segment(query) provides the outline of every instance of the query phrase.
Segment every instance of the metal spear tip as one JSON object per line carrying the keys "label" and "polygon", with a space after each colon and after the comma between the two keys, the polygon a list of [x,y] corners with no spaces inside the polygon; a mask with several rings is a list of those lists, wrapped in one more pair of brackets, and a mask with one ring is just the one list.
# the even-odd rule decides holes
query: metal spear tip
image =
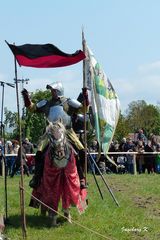
{"label": "metal spear tip", "polygon": [[15,88],[15,85],[10,83],[6,83],[6,85],[11,86],[9,87]]}
{"label": "metal spear tip", "polygon": [[9,86],[14,88],[15,86],[16,85],[6,82],[0,81],[1,86],[5,86],[3,85],[5,84]]}

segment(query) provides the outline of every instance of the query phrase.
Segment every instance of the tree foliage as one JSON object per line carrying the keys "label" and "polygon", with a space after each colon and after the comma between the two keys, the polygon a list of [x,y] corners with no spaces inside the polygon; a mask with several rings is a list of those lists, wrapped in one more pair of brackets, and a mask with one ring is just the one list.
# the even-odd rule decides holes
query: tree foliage
{"label": "tree foliage", "polygon": [[123,137],[128,135],[130,131],[128,124],[128,122],[124,116],[123,117],[122,113],[120,113],[118,123],[115,131],[114,138],[116,140],[121,141]]}
{"label": "tree foliage", "polygon": [[[45,130],[46,126],[46,119],[44,115],[45,114],[37,113],[33,113],[27,110],[26,112],[25,125],[25,134],[33,143],[37,143],[39,139],[43,134]],[[31,98],[33,103],[35,103],[35,104],[41,100],[46,99],[50,100],[49,99],[51,96],[49,91],[38,91],[38,90],[34,93],[32,93]]]}
{"label": "tree foliage", "polygon": [[[21,118],[21,126],[24,137],[28,137],[33,143],[37,143],[40,137],[44,132],[46,125],[46,120],[43,114],[38,113],[33,113],[26,110],[26,113],[24,117],[23,116],[23,121]],[[7,138],[14,139],[18,139],[19,131],[18,120],[18,116],[17,112],[12,112],[8,110],[6,107],[4,111],[5,119],[4,123],[6,127],[6,130],[9,129],[11,130],[6,133],[7,137]],[[33,103],[36,103],[43,99],[48,99],[50,98],[50,94],[49,91],[41,91],[37,90],[36,92],[31,94],[31,98]]]}
{"label": "tree foliage", "polygon": [[119,141],[124,137],[128,136],[129,133],[136,133],[139,129],[143,129],[147,137],[149,137],[151,133],[155,134],[156,135],[160,135],[160,108],[151,104],[147,105],[147,103],[143,100],[137,100],[139,101],[134,101],[130,103],[125,115],[120,114],[119,120],[117,126],[114,136],[114,140],[115,139]]}
{"label": "tree foliage", "polygon": [[[13,112],[9,110],[6,108],[4,108],[4,112],[5,118],[4,122],[5,128],[6,137],[9,139],[18,139],[18,116],[17,112]],[[10,131],[7,130],[9,129]]]}
{"label": "tree foliage", "polygon": [[133,132],[137,132],[138,129],[142,128],[148,136],[152,133],[159,135],[160,133],[160,124],[159,126],[160,118],[160,112],[158,108],[153,105],[149,104],[148,106],[147,104],[144,100],[140,100],[138,101],[134,101],[129,104],[128,113],[126,116],[126,120],[128,121],[128,125],[132,133]]}
{"label": "tree foliage", "polygon": [[[137,100],[139,101],[134,101],[130,103],[125,115],[121,113],[119,119],[116,130],[115,129],[114,139],[121,141],[122,138],[128,136],[129,133],[135,133],[140,128],[144,129],[146,136],[148,136],[152,133],[156,135],[160,135],[160,108],[151,104],[147,104],[144,100]],[[46,119],[44,115],[39,113],[33,113],[26,110],[26,114],[24,119],[21,122],[25,137],[28,137],[33,143],[37,143],[39,139],[43,134],[45,130],[46,126]],[[11,139],[17,138],[18,134],[18,118],[17,113],[9,111],[6,107],[4,112],[5,118],[4,124],[8,127],[5,128],[11,128],[12,130],[9,135]],[[37,90],[36,92],[31,94],[32,103],[36,103],[43,99],[49,100],[51,96],[49,91],[43,91]]]}

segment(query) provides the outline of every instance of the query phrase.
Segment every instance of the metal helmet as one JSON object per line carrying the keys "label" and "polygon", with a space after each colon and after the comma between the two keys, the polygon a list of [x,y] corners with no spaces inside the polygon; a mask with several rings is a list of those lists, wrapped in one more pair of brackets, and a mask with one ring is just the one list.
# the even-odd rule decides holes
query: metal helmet
{"label": "metal helmet", "polygon": [[63,97],[64,95],[64,90],[63,86],[61,82],[55,82],[46,86],[46,89],[51,89],[49,90],[53,89],[56,90],[57,96],[59,97]]}

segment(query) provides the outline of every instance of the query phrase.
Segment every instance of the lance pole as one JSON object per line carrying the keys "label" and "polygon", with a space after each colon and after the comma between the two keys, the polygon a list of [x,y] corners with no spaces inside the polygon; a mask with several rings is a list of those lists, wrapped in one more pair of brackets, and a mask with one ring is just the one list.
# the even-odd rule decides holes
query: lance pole
{"label": "lance pole", "polygon": [[23,171],[23,167],[22,150],[22,132],[21,127],[20,110],[19,102],[18,85],[17,68],[16,58],[14,56],[15,72],[15,83],[16,89],[17,107],[18,117],[19,135],[20,151],[21,169],[21,176],[19,185],[20,195],[20,204],[21,214],[22,230],[23,238],[24,240],[27,236],[26,231],[26,222],[25,209],[25,205],[24,190],[24,186]]}
{"label": "lance pole", "polygon": [[[87,185],[87,134],[86,130],[87,132],[86,116],[87,107],[86,100],[86,99],[83,95],[84,104],[83,102],[84,106],[84,140],[85,156],[85,181]],[[86,79],[85,68],[86,61],[84,58],[83,63],[83,88],[86,88],[87,87],[86,83]],[[82,45],[84,54],[86,55],[86,43],[85,41],[83,27],[82,30]]]}
{"label": "lance pole", "polygon": [[8,207],[7,198],[8,194],[7,193],[7,164],[5,154],[6,154],[5,147],[6,143],[5,134],[5,126],[3,122],[3,118],[4,104],[4,89],[5,85],[9,85],[8,86],[13,88],[15,87],[14,84],[9,83],[1,81],[0,82],[0,86],[2,86],[2,98],[1,115],[1,123],[0,121],[1,129],[1,137],[3,140],[4,149],[3,153],[2,157],[3,155],[4,169],[4,189],[5,197],[4,195],[5,203],[5,223],[8,223]]}

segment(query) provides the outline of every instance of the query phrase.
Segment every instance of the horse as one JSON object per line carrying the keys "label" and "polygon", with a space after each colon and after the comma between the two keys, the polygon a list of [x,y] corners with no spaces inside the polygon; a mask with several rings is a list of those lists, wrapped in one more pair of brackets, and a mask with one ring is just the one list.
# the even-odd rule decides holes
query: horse
{"label": "horse", "polygon": [[[64,213],[64,217],[71,223],[70,207],[75,205],[80,213],[84,212],[87,206],[86,201],[87,192],[86,189],[80,189],[80,182],[77,170],[76,163],[75,152],[67,137],[66,130],[65,126],[59,121],[51,123],[47,126],[45,136],[48,140],[48,148],[45,155],[43,175],[39,186],[35,189],[33,189],[30,206],[39,208],[41,206],[41,212],[44,216],[48,212],[49,216],[52,220],[51,226],[57,226],[57,220],[58,206],[61,199],[62,201],[62,208]],[[45,206],[41,205],[36,199],[35,198],[39,199]],[[46,205],[51,209],[47,210]]]}

